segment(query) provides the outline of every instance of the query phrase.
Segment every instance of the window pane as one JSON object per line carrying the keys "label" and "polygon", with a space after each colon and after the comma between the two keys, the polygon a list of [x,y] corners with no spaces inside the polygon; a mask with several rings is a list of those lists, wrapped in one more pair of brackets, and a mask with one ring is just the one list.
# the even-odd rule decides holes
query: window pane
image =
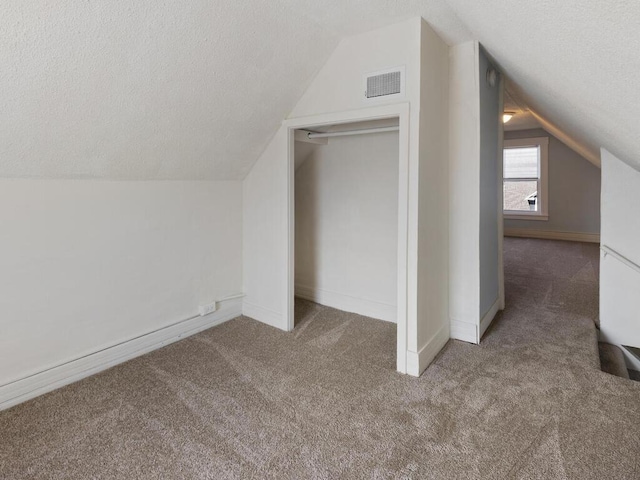
{"label": "window pane", "polygon": [[504,179],[515,178],[539,178],[538,165],[538,153],[539,147],[533,147],[511,148],[504,148]]}
{"label": "window pane", "polygon": [[538,211],[537,191],[538,185],[538,181],[514,181],[504,180],[504,210],[521,211]]}

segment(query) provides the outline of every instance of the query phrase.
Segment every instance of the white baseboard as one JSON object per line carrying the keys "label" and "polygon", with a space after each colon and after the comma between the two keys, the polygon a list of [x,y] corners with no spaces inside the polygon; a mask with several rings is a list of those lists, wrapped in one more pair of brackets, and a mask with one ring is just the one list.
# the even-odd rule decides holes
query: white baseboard
{"label": "white baseboard", "polygon": [[600,243],[600,235],[598,234],[574,232],[568,232],[546,231],[521,228],[504,228],[504,236],[511,237],[534,238],[542,239],[559,240],[594,243]]}
{"label": "white baseboard", "polygon": [[419,377],[429,365],[446,344],[449,339],[449,326],[445,324],[438,331],[418,352],[407,351],[407,374],[417,377]]}
{"label": "white baseboard", "polygon": [[462,320],[450,319],[450,332],[451,338],[473,344],[479,344],[480,340],[492,322],[500,308],[501,304],[501,299],[498,297],[494,303],[480,321],[479,327],[474,323]]}
{"label": "white baseboard", "polygon": [[154,350],[235,318],[241,314],[242,306],[241,298],[220,302],[220,308],[215,312],[207,316],[191,318],[93,353],[61,364],[40,372],[4,385],[0,386],[0,411],[61,387],[67,385]]}
{"label": "white baseboard", "polygon": [[476,324],[460,320],[450,319],[450,332],[451,338],[474,344],[478,344],[478,329]]}
{"label": "white baseboard", "polygon": [[497,313],[500,310],[501,300],[500,298],[497,298],[493,305],[491,306],[489,310],[484,316],[481,320],[480,325],[480,329],[479,340],[480,340],[488,328],[491,324]]}
{"label": "white baseboard", "polygon": [[284,315],[264,307],[248,302],[245,297],[242,309],[243,315],[249,317],[267,325],[283,330],[287,330]]}
{"label": "white baseboard", "polygon": [[327,306],[341,310],[373,318],[390,322],[397,323],[397,306],[356,297],[344,294],[301,285],[295,285],[295,295],[301,298],[306,299]]}

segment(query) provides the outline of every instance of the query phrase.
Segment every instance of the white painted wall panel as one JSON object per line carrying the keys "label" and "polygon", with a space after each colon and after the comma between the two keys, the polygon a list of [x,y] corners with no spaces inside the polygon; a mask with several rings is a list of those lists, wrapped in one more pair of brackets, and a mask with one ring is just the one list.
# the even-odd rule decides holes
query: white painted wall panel
{"label": "white painted wall panel", "polygon": [[242,291],[241,273],[242,199],[240,182],[135,182],[8,180],[0,180],[0,344],[0,385],[91,353],[196,315],[198,305]]}
{"label": "white painted wall panel", "polygon": [[[417,100],[420,92],[420,66],[419,62],[420,48],[420,18],[417,17],[407,21],[343,39],[327,62],[323,67],[291,113],[290,118],[300,117],[322,113],[339,112],[361,108],[368,106]],[[406,95],[404,99],[395,98],[387,99],[383,97],[373,100],[365,100],[363,78],[365,74],[403,65],[406,70]]]}
{"label": "white painted wall panel", "polygon": [[[640,264],[640,252],[638,248],[640,235],[640,203],[636,200],[640,189],[640,173],[623,162],[603,148],[602,155],[601,242],[636,264]],[[600,288],[600,319],[601,333],[604,339],[612,343],[640,347],[640,278],[640,274],[611,256],[601,257]]]}
{"label": "white painted wall panel", "polygon": [[[408,210],[400,222],[407,225],[402,250],[406,248],[407,274],[399,283],[406,306],[406,329],[399,323],[399,370],[418,376],[448,340],[447,309],[447,226],[446,215],[448,203],[446,180],[448,109],[446,45],[419,17],[405,22],[343,40],[294,109],[291,118],[323,115],[327,118],[348,117],[346,112],[403,101],[410,105],[408,139],[400,144],[400,150],[408,151],[408,183],[399,186],[407,191]],[[279,132],[245,181],[245,230],[244,235],[245,257],[245,284],[248,295],[244,313],[279,322],[287,307],[283,303],[287,296],[287,262],[278,263],[288,242],[286,210],[283,205],[287,197],[285,164],[289,139]],[[364,101],[363,75],[403,64],[406,72],[405,99],[382,99],[373,103]],[[283,227],[248,228],[256,222],[264,226],[261,216],[272,217],[274,222],[282,221]],[[267,246],[259,245],[258,235],[266,235]],[[249,312],[247,307],[252,298],[255,303]],[[306,120],[299,119],[294,125],[304,125]],[[421,82],[421,73],[425,74],[426,82]]]}
{"label": "white painted wall panel", "polygon": [[477,42],[471,42],[452,47],[450,55],[450,109],[449,132],[450,136],[449,189],[449,300],[452,337],[469,342],[479,343],[481,334],[481,321],[489,311],[483,326],[487,326],[499,305],[501,282],[500,277],[501,273],[498,211],[499,187],[497,182],[499,161],[497,151],[500,125],[498,124],[499,86],[491,87],[486,83],[486,71],[490,63]]}
{"label": "white painted wall panel", "polygon": [[418,192],[418,251],[417,274],[417,347],[420,359],[420,373],[427,366],[449,338],[448,271],[448,221],[449,207],[448,203],[449,103],[449,47],[440,39],[426,22],[422,21],[421,30],[421,70]]}
{"label": "white painted wall panel", "polygon": [[[244,229],[243,236],[244,254],[245,314],[283,329],[287,328],[285,316],[286,311],[287,283],[286,247],[288,239],[287,226],[287,159],[289,140],[285,128],[281,128],[245,179],[243,186]],[[401,23],[345,39],[339,45],[293,110],[289,118],[295,118],[364,108],[398,102],[397,98],[390,102],[386,99],[371,103],[364,102],[363,74],[389,67],[404,65],[406,69],[406,102],[417,102],[419,97],[420,18],[416,18]],[[417,145],[419,118],[419,108],[411,111],[410,133],[411,139],[416,148],[411,148],[412,161],[417,164]]]}
{"label": "white painted wall panel", "polygon": [[603,161],[601,195],[601,242],[615,249],[634,262],[640,264],[640,252],[638,248],[640,236],[640,202],[638,202],[638,194],[640,190],[640,172],[628,166],[608,151],[603,149],[602,154]]}
{"label": "white painted wall panel", "polygon": [[243,277],[246,296],[244,300],[244,313],[255,319],[284,330],[287,329],[284,298],[287,285],[287,164],[288,136],[286,128],[281,127],[263,154],[243,182],[243,255]]}
{"label": "white painted wall panel", "polygon": [[499,110],[499,81],[493,87],[488,83],[486,73],[488,68],[494,68],[483,49],[480,47],[478,68],[480,111],[480,164],[479,179],[480,183],[479,198],[479,210],[480,298],[479,312],[481,320],[497,301],[499,294],[499,275],[498,270],[500,254],[498,236],[499,190],[503,187],[498,182],[498,171],[502,166],[502,152],[498,152],[498,139],[499,131],[502,127],[501,118],[502,114]]}
{"label": "white painted wall panel", "polygon": [[[398,216],[398,132],[389,132],[365,135],[331,138],[327,145],[317,145],[296,172],[295,181],[296,214],[295,255],[295,272],[296,294],[307,297],[312,293],[323,299],[319,303],[390,321],[396,321]],[[304,145],[296,141],[296,147]]]}
{"label": "white painted wall panel", "polygon": [[[475,326],[478,315],[479,305],[479,215],[478,202],[480,197],[479,162],[480,141],[479,136],[480,106],[478,96],[478,71],[477,62],[478,48],[476,43],[470,42],[450,48],[450,106],[449,131],[450,138],[449,187],[449,301],[452,326],[459,322]],[[474,341],[472,336],[457,335],[458,329],[454,327],[452,331],[452,337],[468,341]]]}

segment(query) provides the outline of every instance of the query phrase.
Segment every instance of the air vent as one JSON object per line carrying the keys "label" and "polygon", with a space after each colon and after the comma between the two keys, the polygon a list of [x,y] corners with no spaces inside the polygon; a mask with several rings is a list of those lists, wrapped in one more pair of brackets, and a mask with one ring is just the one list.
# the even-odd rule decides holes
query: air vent
{"label": "air vent", "polygon": [[365,75],[365,99],[374,99],[382,97],[403,95],[404,86],[404,67],[399,67],[376,72]]}

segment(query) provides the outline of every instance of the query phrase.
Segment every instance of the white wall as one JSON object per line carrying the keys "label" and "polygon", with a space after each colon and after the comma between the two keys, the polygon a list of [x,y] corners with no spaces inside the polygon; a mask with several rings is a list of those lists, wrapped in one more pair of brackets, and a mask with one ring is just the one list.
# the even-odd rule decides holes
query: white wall
{"label": "white wall", "polygon": [[0,386],[197,315],[199,305],[242,291],[241,270],[241,201],[241,182],[123,182],[72,180],[0,180],[0,332]]}
{"label": "white wall", "polygon": [[470,42],[450,48],[450,116],[449,120],[450,138],[449,185],[449,276],[449,297],[451,328],[451,337],[473,342],[477,335],[475,327],[477,321],[480,300],[479,295],[479,211],[476,207],[479,197],[479,136],[480,108],[478,97],[477,43]]}
{"label": "white wall", "polygon": [[[289,118],[294,118],[323,113],[338,112],[362,108],[368,106],[405,101],[411,102],[418,99],[420,94],[420,60],[421,18],[414,18],[403,22],[343,39],[294,108]],[[382,98],[365,101],[363,77],[365,74],[399,66],[406,66],[406,95],[404,99],[393,98],[392,100]],[[418,120],[418,109],[411,117]]]}
{"label": "white wall", "polygon": [[[640,204],[637,199],[640,188],[640,172],[630,167],[606,150],[602,148],[602,176],[601,219],[602,223],[601,238],[602,245],[609,247],[636,264],[640,264]],[[600,282],[600,325],[602,338],[609,343],[640,347],[640,295],[640,274],[609,255],[601,257]],[[640,369],[640,362],[632,365],[636,370]]]}
{"label": "white wall", "polygon": [[417,326],[416,349],[417,373],[422,372],[449,339],[448,270],[448,146],[449,90],[449,48],[436,34],[426,22],[421,23],[421,53],[419,157],[418,172],[410,172],[410,182],[418,180],[417,188],[418,194],[417,212],[410,211],[410,217],[417,215],[418,238],[416,305]]}
{"label": "white wall", "polygon": [[287,235],[288,169],[287,160],[289,141],[286,129],[281,127],[243,182],[243,277],[245,296],[243,304],[243,313],[257,320],[284,330],[288,329],[285,315],[287,306],[284,297],[287,290],[287,273],[288,240]]}
{"label": "white wall", "polygon": [[[358,118],[365,108],[402,103],[409,106],[408,139],[404,140],[401,131],[400,151],[408,151],[408,182],[399,184],[399,190],[408,192],[408,211],[399,216],[399,223],[406,225],[407,234],[398,252],[406,251],[407,274],[398,284],[407,311],[398,313],[406,319],[405,326],[398,322],[398,369],[418,376],[448,340],[447,309],[447,241],[446,155],[447,149],[447,46],[421,18],[415,18],[402,23],[345,39],[340,44],[294,109],[287,125],[303,126],[310,116],[316,119]],[[288,233],[287,198],[291,193],[286,188],[287,168],[287,150],[293,146],[283,126],[245,180],[244,187],[245,229],[244,236],[245,314],[283,329],[288,329],[287,281],[287,263],[280,261],[287,256]],[[404,98],[383,99],[364,101],[363,76],[368,73],[404,65],[406,73]]]}
{"label": "white wall", "polygon": [[497,153],[499,124],[496,120],[499,102],[499,85],[490,89],[486,82],[485,74],[488,63],[477,42],[470,42],[450,48],[450,107],[449,132],[450,136],[449,179],[449,289],[449,300],[451,328],[451,337],[478,344],[483,329],[487,327],[494,315],[500,289],[499,254],[499,224],[497,220],[499,194],[497,185],[499,157]]}
{"label": "white wall", "polygon": [[585,158],[581,156],[552,135],[541,129],[513,131],[505,132],[505,139],[544,137],[549,137],[548,157],[549,187],[549,217],[547,221],[505,219],[505,227],[507,231],[515,229],[519,232],[525,231],[544,232],[561,232],[600,235],[600,208],[601,170]]}
{"label": "white wall", "polygon": [[497,82],[493,87],[488,83],[486,73],[489,68],[494,68],[483,49],[480,47],[478,67],[480,109],[480,160],[479,179],[480,183],[479,198],[479,212],[480,296],[479,314],[481,319],[491,310],[499,299],[499,274],[498,270],[500,254],[498,236],[498,216],[500,209],[499,200],[501,196],[499,190],[503,187],[498,182],[498,171],[501,167],[502,153],[498,151],[498,137],[499,131],[502,127],[501,118],[502,113],[499,109],[499,86]]}
{"label": "white wall", "polygon": [[[288,191],[287,182],[288,171],[287,158],[290,145],[286,127],[282,126],[245,179],[243,187],[244,228],[243,235],[244,260],[243,265],[245,293],[244,314],[284,330],[288,329],[287,318],[287,280],[288,231],[287,226]],[[398,98],[369,102],[363,101],[363,75],[389,67],[406,66],[406,94],[402,102],[418,102],[420,85],[419,75],[421,22],[418,18],[356,36],[343,39],[291,113],[290,119],[337,112],[343,112],[399,102]],[[411,114],[411,141],[417,146],[419,111],[417,107]],[[418,156],[417,148],[411,148],[412,154],[416,163]]]}
{"label": "white wall", "polygon": [[[328,145],[317,145],[296,171],[295,178],[295,281],[296,295],[336,308],[388,321],[396,321],[398,221],[398,132],[329,138]],[[296,153],[303,146],[308,144],[296,142]]]}

